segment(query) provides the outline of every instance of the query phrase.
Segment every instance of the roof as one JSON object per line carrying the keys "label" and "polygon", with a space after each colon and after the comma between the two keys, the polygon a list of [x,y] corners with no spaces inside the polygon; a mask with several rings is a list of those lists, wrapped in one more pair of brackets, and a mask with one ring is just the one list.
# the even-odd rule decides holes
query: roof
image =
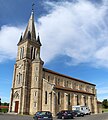
{"label": "roof", "polygon": [[102,104],[102,102],[101,101],[97,101],[97,104]]}
{"label": "roof", "polygon": [[36,38],[36,35],[34,21],[34,12],[32,11],[29,21],[24,34],[23,39],[27,39],[25,38],[29,37],[33,40],[37,39]]}
{"label": "roof", "polygon": [[80,90],[76,90],[71,88],[68,88],[61,86],[56,85],[54,88],[56,89],[68,91],[73,92],[86,94],[92,95],[96,95],[93,93],[92,93]]}
{"label": "roof", "polygon": [[54,71],[44,68],[43,67],[43,71],[48,72],[53,74],[58,75],[62,77],[63,77],[73,80],[84,83],[91,85],[96,86],[96,85],[82,80],[68,76]]}
{"label": "roof", "polygon": [[9,106],[0,106],[1,109],[5,108],[9,108]]}

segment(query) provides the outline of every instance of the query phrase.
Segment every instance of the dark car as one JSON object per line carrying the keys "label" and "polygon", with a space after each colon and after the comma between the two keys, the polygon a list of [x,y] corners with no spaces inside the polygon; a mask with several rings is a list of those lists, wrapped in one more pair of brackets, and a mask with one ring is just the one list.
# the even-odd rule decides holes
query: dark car
{"label": "dark car", "polygon": [[81,117],[79,116],[84,117],[84,113],[78,110],[73,110],[74,113],[76,117]]}
{"label": "dark car", "polygon": [[33,118],[35,120],[53,120],[52,113],[48,111],[40,111],[36,112],[36,113]]}
{"label": "dark car", "polygon": [[56,114],[58,120],[59,119],[73,119],[74,117],[73,112],[69,110],[63,110],[61,111]]}

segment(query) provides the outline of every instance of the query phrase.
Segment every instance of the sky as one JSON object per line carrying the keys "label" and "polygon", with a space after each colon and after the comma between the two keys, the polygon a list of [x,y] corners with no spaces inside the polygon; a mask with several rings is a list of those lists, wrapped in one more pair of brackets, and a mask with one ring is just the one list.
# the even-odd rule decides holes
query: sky
{"label": "sky", "polygon": [[12,85],[13,74],[13,70],[16,60],[17,48],[17,44],[19,40],[21,35],[24,31],[27,25],[31,12],[32,7],[32,3],[35,3],[34,9],[35,13],[36,35],[39,31],[42,45],[41,50],[41,57],[44,62],[44,67],[66,75],[70,76],[89,82],[96,84],[97,94],[97,98],[101,101],[104,99],[108,99],[108,1],[106,0],[16,0],[18,1],[12,0],[0,0],[0,95],[2,102],[10,102],[10,93]]}

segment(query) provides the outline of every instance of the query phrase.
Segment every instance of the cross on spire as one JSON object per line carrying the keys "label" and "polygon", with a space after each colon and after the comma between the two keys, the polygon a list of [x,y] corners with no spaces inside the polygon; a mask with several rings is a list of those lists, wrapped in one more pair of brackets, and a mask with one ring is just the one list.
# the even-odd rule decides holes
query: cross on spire
{"label": "cross on spire", "polygon": [[33,2],[32,7],[32,11],[34,11],[34,6],[35,4]]}

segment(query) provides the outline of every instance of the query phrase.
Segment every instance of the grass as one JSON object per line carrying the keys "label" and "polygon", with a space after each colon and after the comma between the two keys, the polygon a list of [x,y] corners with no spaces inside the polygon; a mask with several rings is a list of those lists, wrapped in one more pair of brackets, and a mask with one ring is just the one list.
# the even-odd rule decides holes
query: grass
{"label": "grass", "polygon": [[2,109],[1,108],[0,112],[5,113],[9,112],[8,111],[8,109],[6,108]]}
{"label": "grass", "polygon": [[108,112],[108,109],[103,108],[102,111],[104,112]]}

